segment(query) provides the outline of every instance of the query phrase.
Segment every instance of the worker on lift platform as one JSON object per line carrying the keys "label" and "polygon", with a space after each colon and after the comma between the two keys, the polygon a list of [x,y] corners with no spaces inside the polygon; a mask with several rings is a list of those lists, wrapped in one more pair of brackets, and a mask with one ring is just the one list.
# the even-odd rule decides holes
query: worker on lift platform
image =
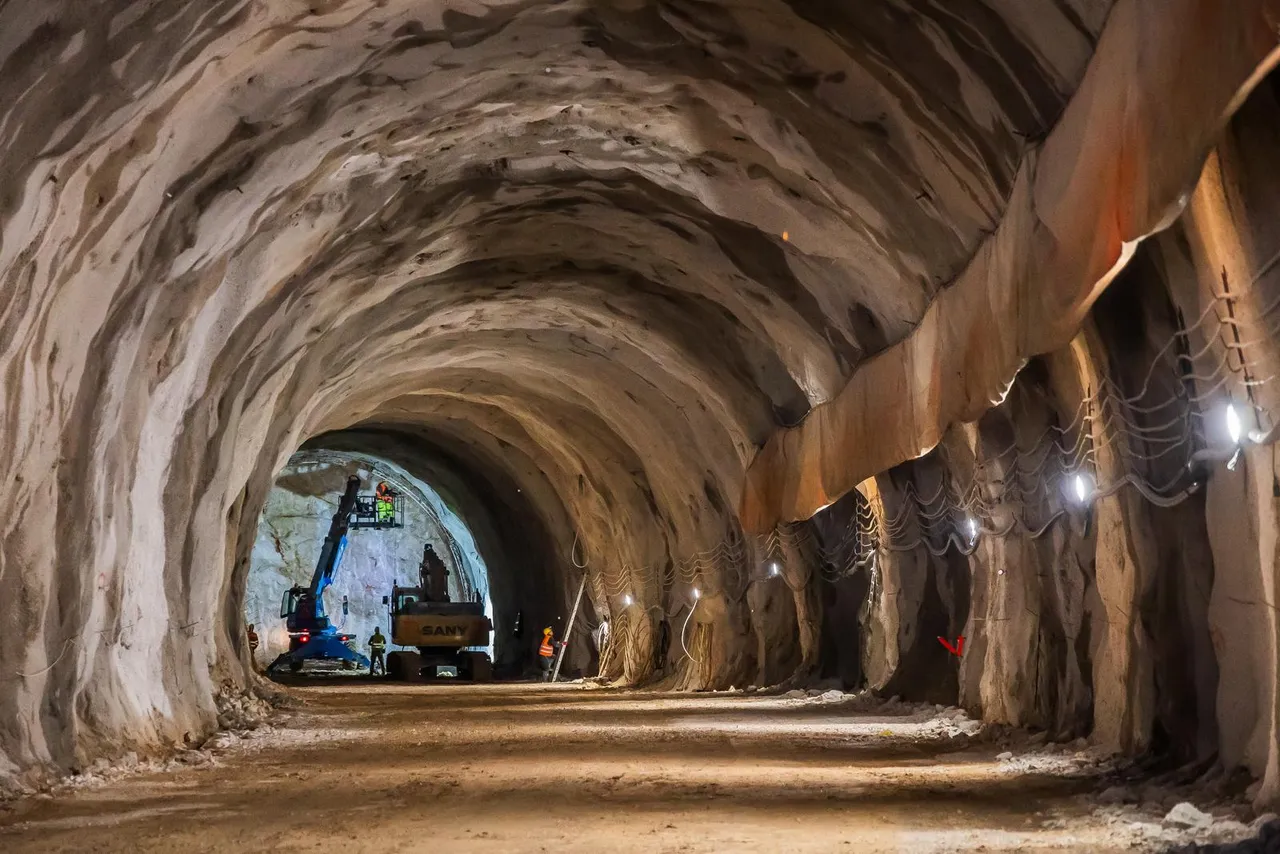
{"label": "worker on lift platform", "polygon": [[385,663],[385,655],[386,638],[381,634],[380,627],[375,627],[375,631],[369,640],[370,656],[370,676],[375,675],[376,672],[386,676]]}
{"label": "worker on lift platform", "polygon": [[376,516],[378,524],[395,524],[395,501],[396,495],[385,481],[380,481],[377,487],[375,495],[376,503]]}

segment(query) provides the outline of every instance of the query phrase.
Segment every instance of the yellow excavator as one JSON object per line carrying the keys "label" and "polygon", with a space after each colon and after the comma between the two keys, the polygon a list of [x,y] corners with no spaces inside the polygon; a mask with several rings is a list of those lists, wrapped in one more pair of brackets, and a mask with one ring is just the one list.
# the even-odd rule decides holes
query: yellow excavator
{"label": "yellow excavator", "polygon": [[399,650],[388,653],[386,663],[387,678],[396,680],[411,681],[438,677],[442,668],[454,668],[457,678],[479,682],[492,680],[492,662],[484,648],[489,645],[492,625],[478,596],[475,602],[451,602],[448,591],[448,570],[431,545],[427,543],[419,570],[419,587],[393,586],[391,596],[383,596],[383,604],[389,606],[392,644],[417,648],[416,652]]}

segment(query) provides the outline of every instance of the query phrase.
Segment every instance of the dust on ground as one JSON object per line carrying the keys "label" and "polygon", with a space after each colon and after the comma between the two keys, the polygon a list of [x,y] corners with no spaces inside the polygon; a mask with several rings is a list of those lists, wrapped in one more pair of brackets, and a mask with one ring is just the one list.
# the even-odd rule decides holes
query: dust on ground
{"label": "dust on ground", "polygon": [[1013,763],[998,745],[975,742],[976,725],[959,710],[866,702],[834,691],[820,696],[645,695],[558,684],[422,685],[332,680],[292,691],[304,704],[289,724],[242,738],[222,737],[196,762],[11,802],[0,808],[0,850],[7,852],[331,851],[360,852],[708,852],[1132,851],[1165,849],[1181,832],[1097,804],[1098,764],[1068,750],[1038,763]]}

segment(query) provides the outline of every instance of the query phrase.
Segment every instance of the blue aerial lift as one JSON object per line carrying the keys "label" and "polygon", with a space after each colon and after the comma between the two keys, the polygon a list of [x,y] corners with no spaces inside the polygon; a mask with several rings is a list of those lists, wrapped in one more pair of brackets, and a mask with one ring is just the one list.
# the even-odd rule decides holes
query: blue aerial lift
{"label": "blue aerial lift", "polygon": [[[403,526],[395,496],[381,483],[376,497],[359,495],[360,479],[353,474],[348,480],[324,542],[309,587],[294,586],[284,594],[280,616],[285,618],[290,641],[288,650],[277,657],[267,669],[269,674],[286,667],[295,672],[300,671],[307,660],[345,660],[367,668],[371,664],[366,657],[348,647],[347,642],[354,636],[341,633],[332,625],[325,611],[323,592],[333,582],[347,544],[347,532],[352,527],[389,528]],[[344,597],[343,611],[346,615],[347,604]]]}

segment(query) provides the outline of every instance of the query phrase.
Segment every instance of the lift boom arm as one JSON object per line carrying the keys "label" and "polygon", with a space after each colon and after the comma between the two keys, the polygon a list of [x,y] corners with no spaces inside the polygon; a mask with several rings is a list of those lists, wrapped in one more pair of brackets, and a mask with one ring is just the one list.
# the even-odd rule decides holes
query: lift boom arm
{"label": "lift boom arm", "polygon": [[324,541],[310,585],[309,591],[314,598],[317,611],[321,611],[323,607],[322,593],[332,582],[339,567],[346,544],[346,536],[350,526],[351,515],[356,505],[361,480],[353,474],[348,480],[345,491],[340,500],[338,508],[333,517],[329,531]]}
{"label": "lift boom arm", "polygon": [[332,583],[341,563],[352,514],[356,507],[360,480],[354,474],[349,479],[322,546],[309,588],[293,587],[287,593],[281,616],[286,617],[290,640],[289,650],[281,653],[267,670],[272,672],[287,664],[295,671],[300,670],[305,659],[341,659],[353,661],[362,666],[369,666],[368,659],[347,647],[346,642],[352,636],[340,634],[331,624],[325,612],[323,593]]}

